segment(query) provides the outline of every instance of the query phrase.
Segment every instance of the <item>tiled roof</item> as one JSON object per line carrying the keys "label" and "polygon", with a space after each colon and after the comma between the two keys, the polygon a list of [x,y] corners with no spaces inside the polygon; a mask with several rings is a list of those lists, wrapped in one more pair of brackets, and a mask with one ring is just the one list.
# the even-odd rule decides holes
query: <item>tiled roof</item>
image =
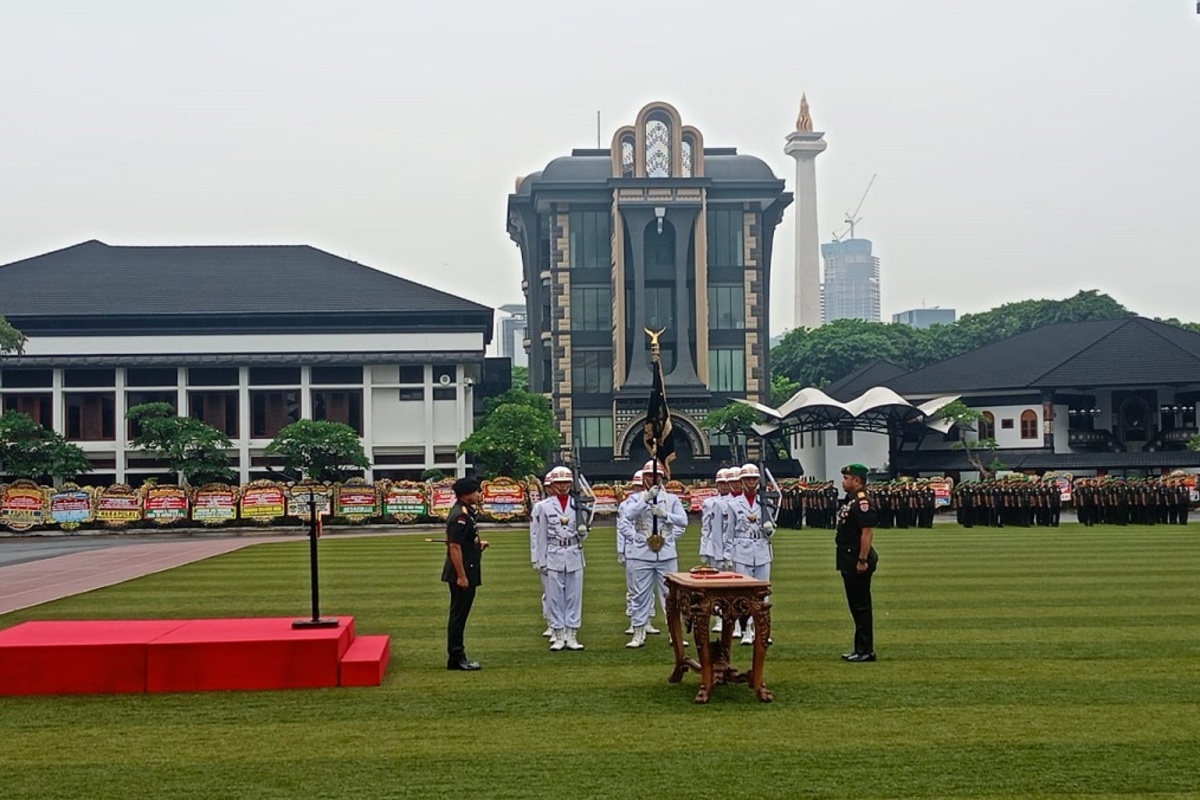
{"label": "tiled roof", "polygon": [[862,394],[875,386],[887,385],[887,382],[905,374],[905,369],[885,359],[877,359],[872,361],[824,388],[825,393],[839,401],[845,402]]}
{"label": "tiled roof", "polygon": [[1054,324],[1029,331],[889,380],[883,384],[908,397],[947,393],[974,393],[1020,389],[1061,389],[1075,387],[1200,384],[1200,334],[1145,318],[1133,317],[1120,319]]}
{"label": "tiled roof", "polygon": [[92,240],[71,247],[0,266],[0,313],[12,318],[51,315],[58,317],[97,315],[214,315],[292,313],[487,313],[490,317],[490,308],[307,246],[112,246]]}

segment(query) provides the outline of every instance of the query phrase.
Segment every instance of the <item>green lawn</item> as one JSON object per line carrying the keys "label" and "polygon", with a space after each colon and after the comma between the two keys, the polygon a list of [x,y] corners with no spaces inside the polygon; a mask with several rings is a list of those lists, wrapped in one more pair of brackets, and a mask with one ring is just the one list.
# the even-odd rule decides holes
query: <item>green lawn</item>
{"label": "green lawn", "polygon": [[[323,612],[355,615],[359,632],[391,634],[393,659],[382,688],[280,692],[0,699],[0,797],[5,798],[582,797],[827,797],[1200,796],[1200,552],[1194,527],[965,530],[941,524],[931,531],[879,531],[881,566],[875,584],[878,664],[844,665],[837,655],[850,648],[851,631],[828,531],[782,532],[776,536],[774,640],[766,668],[775,703],[759,705],[745,686],[718,687],[710,706],[693,705],[697,676],[669,685],[670,657],[664,635],[639,652],[624,649],[624,576],[615,562],[612,529],[599,529],[589,541],[582,652],[548,653],[525,532],[492,532],[482,587],[467,632],[468,652],[485,665],[479,674],[444,670],[445,587],[438,580],[444,549],[417,536],[321,540]],[[251,548],[100,591],[0,617],[0,628],[28,619],[308,615],[307,543],[294,541]],[[685,540],[689,554],[697,547],[694,529]]]}

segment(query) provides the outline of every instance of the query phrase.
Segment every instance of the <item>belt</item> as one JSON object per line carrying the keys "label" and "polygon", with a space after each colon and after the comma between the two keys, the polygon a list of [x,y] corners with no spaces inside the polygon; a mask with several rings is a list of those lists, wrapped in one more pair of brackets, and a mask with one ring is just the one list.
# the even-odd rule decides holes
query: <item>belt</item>
{"label": "belt", "polygon": [[768,538],[765,534],[760,533],[756,534],[744,534],[738,535],[733,538],[737,539],[760,540]]}
{"label": "belt", "polygon": [[571,537],[566,539],[555,537],[548,537],[548,543],[553,544],[559,547],[569,547],[577,544],[579,540],[578,537]]}

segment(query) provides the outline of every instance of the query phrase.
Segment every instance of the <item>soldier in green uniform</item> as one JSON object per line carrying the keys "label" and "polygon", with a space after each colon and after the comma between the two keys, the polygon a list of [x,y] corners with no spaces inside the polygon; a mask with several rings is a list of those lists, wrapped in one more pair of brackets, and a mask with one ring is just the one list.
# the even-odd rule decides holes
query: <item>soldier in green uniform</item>
{"label": "soldier in green uniform", "polygon": [[873,616],[871,590],[871,578],[877,568],[878,556],[872,545],[876,516],[876,512],[865,490],[868,470],[864,465],[855,463],[842,468],[843,486],[847,496],[838,511],[835,540],[836,544],[836,566],[842,576],[848,606],[855,625],[854,650],[841,656],[849,663],[876,662],[873,638]]}
{"label": "soldier in green uniform", "polygon": [[464,645],[464,631],[475,597],[476,589],[481,583],[481,554],[488,546],[488,541],[480,539],[476,518],[481,492],[480,481],[471,477],[457,479],[453,487],[457,500],[449,513],[446,534],[447,553],[441,579],[449,585],[450,602],[447,632],[447,670],[475,671],[481,668],[480,664],[467,658]]}

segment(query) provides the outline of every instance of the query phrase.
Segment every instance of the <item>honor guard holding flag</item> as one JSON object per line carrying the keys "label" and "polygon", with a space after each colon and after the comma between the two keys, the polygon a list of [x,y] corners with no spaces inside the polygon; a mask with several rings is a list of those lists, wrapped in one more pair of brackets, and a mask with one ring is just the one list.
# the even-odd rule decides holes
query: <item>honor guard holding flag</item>
{"label": "honor guard holding flag", "polygon": [[576,640],[581,623],[583,580],[585,562],[582,545],[588,531],[586,518],[580,516],[577,497],[570,496],[575,477],[569,467],[557,466],[549,474],[548,486],[551,495],[534,505],[531,516],[531,537],[534,543],[534,567],[542,574],[546,611],[552,631],[550,651],[581,650],[585,647]]}
{"label": "honor guard holding flag", "polygon": [[[739,493],[733,496],[730,505],[732,520],[732,532],[722,557],[738,573],[757,580],[769,581],[773,557],[771,539],[775,530],[774,509],[763,503],[760,488],[760,470],[755,464],[749,463],[741,467],[738,473],[741,480]],[[742,639],[742,645],[752,645],[755,639],[753,621],[748,619],[745,623]]]}
{"label": "honor guard holding flag", "polygon": [[648,624],[654,610],[654,598],[657,593],[665,613],[666,575],[678,570],[676,542],[686,529],[688,518],[679,498],[663,489],[663,465],[648,461],[643,468],[644,491],[632,496],[623,506],[618,519],[618,535],[623,538],[627,572],[632,590],[632,608],[633,638],[626,646],[632,648],[644,647]]}

